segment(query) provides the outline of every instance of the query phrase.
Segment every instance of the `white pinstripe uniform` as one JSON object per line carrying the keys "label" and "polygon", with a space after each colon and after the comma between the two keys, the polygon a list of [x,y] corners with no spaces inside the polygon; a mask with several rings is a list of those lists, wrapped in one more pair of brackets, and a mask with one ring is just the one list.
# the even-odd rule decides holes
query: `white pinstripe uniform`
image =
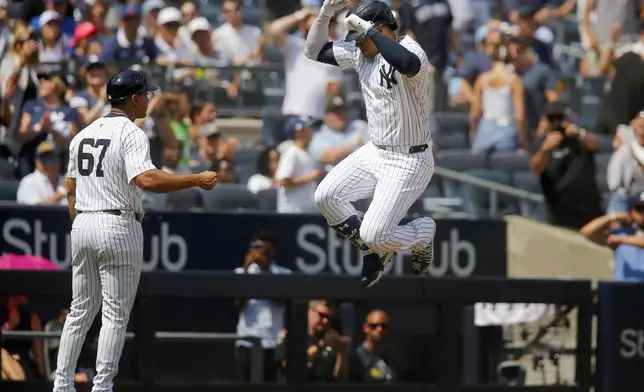
{"label": "white pinstripe uniform", "polygon": [[[365,58],[354,42],[333,42],[333,53],[338,65],[345,70],[352,69],[358,72],[366,106],[369,134],[371,141],[350,155],[331,170],[316,190],[316,201],[321,211],[331,226],[338,225],[357,213],[351,202],[373,196],[371,204],[363,219],[360,229],[360,239],[373,250],[382,253],[408,249],[416,250],[428,247],[435,233],[435,222],[429,218],[421,218],[404,225],[398,225],[409,209],[427,187],[434,172],[434,166],[429,125],[430,105],[428,93],[430,78],[428,58],[418,43],[407,35],[399,42],[402,46],[417,55],[421,63],[420,72],[410,77],[399,74],[379,53],[373,59]],[[424,151],[410,154],[409,147],[428,144]]]}
{"label": "white pinstripe uniform", "polygon": [[[125,341],[126,329],[138,286],[143,256],[143,234],[140,219],[144,213],[141,201],[142,191],[131,181],[140,174],[156,168],[150,160],[149,143],[145,133],[126,117],[112,114],[94,121],[71,141],[68,177],[76,179],[76,209],[79,213],[73,223],[71,234],[73,297],[70,312],[65,322],[60,344],[54,388],[54,392],[65,392],[74,391],[73,382],[77,361],[87,333],[102,305],[102,325],[99,337],[97,357],[97,374],[93,381],[93,391],[111,391]],[[119,216],[104,212],[111,210],[123,212]]]}

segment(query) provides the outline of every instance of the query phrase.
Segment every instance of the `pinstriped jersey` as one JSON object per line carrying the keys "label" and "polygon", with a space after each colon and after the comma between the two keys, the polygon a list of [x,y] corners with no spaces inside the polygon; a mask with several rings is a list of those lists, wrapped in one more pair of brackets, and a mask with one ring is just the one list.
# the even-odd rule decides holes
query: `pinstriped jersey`
{"label": "pinstriped jersey", "polygon": [[419,57],[421,64],[420,70],[416,75],[409,77],[399,73],[378,53],[373,59],[365,58],[354,42],[333,42],[333,54],[339,66],[343,69],[352,69],[357,71],[364,97],[370,138],[376,145],[389,146],[410,146],[428,143],[431,137],[429,126],[430,104],[428,90],[431,76],[429,70],[429,62],[427,56],[419,44],[409,36],[405,36],[398,42],[404,47]]}
{"label": "pinstriped jersey", "polygon": [[76,179],[76,209],[85,212],[107,210],[118,210],[143,214],[143,209],[141,200],[142,190],[131,181],[140,174],[156,168],[151,161],[149,142],[144,132],[125,116],[109,115],[98,119],[76,135],[71,142],[67,177]]}

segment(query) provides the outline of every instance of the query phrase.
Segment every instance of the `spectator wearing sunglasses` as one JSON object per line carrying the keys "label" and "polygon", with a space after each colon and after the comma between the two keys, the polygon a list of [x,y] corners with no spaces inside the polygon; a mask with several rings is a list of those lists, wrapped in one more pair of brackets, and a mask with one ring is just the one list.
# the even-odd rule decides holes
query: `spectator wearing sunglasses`
{"label": "spectator wearing sunglasses", "polygon": [[44,141],[37,147],[35,157],[35,170],[31,173],[22,178],[17,191],[17,202],[21,204],[30,205],[67,205],[67,192],[63,185],[63,178],[60,174],[61,162],[60,155],[52,142]]}
{"label": "spectator wearing sunglasses", "polygon": [[[334,328],[336,306],[330,302],[323,300],[314,300],[309,302],[308,317],[308,324],[307,365],[308,371],[307,378],[309,382],[325,382],[348,381],[348,351],[350,344],[350,339],[340,334],[338,330]],[[287,334],[286,330],[277,348],[278,365],[282,371],[286,369],[285,349]]]}
{"label": "spectator wearing sunglasses", "polygon": [[[262,337],[262,347],[264,351],[264,381],[275,381],[277,372],[275,351],[277,337],[284,327],[284,315],[285,309],[283,305],[274,301],[261,299],[235,300],[240,312],[237,328],[237,335]],[[274,259],[277,241],[272,232],[260,232],[253,237],[243,267],[236,268],[234,273],[243,274],[290,274],[291,270],[275,263]],[[250,381],[252,342],[240,340],[236,342],[235,355],[237,377],[239,381]]]}
{"label": "spectator wearing sunglasses", "polygon": [[581,228],[580,233],[591,241],[601,245],[611,247],[614,251],[614,262],[613,279],[617,281],[644,282],[644,192],[630,198],[628,212],[614,212],[598,217]]}
{"label": "spectator wearing sunglasses", "polygon": [[387,313],[381,310],[373,310],[367,314],[363,327],[363,331],[365,335],[365,339],[361,346],[351,352],[349,357],[350,381],[355,382],[367,382],[390,383],[398,381],[399,377],[394,360],[388,352],[386,347],[388,339],[389,323],[389,317]]}

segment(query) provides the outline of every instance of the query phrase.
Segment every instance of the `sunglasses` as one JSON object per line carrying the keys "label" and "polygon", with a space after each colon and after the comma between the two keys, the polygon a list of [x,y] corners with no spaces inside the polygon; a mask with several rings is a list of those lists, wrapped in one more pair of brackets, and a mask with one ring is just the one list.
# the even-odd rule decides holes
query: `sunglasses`
{"label": "sunglasses", "polygon": [[371,330],[375,330],[379,327],[381,327],[382,330],[387,330],[389,325],[389,323],[369,323],[368,325]]}
{"label": "sunglasses", "polygon": [[334,316],[333,315],[332,313],[328,313],[322,312],[312,309],[312,310],[318,314],[321,319],[330,319]]}

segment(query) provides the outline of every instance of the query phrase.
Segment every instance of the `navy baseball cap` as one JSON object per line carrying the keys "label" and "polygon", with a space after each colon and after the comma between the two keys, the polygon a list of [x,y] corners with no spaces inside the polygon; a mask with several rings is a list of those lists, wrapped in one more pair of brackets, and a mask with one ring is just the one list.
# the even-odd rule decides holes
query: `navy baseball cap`
{"label": "navy baseball cap", "polygon": [[131,17],[140,18],[142,13],[142,9],[140,5],[138,4],[129,4],[124,7],[123,15],[124,19],[126,17]]}
{"label": "navy baseball cap", "polygon": [[313,119],[308,117],[296,117],[289,119],[286,123],[285,127],[285,131],[286,137],[290,139],[294,137],[296,133],[312,126],[317,122]]}

